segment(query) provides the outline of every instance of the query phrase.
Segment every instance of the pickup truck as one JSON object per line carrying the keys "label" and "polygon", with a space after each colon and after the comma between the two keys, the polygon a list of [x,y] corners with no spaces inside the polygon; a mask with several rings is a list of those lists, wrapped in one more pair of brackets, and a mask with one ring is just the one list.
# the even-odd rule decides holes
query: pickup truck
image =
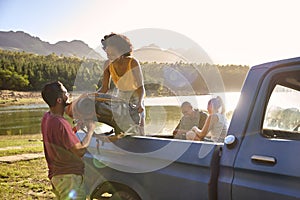
{"label": "pickup truck", "polygon": [[[195,141],[179,140],[171,138],[139,136],[128,136],[113,142],[101,142],[97,136],[93,137],[84,159],[86,163],[86,182],[90,199],[141,199],[145,200],[162,199],[235,199],[239,200],[268,199],[285,200],[300,199],[300,160],[297,156],[300,151],[300,134],[299,130],[300,118],[300,57],[277,61],[251,67],[244,82],[239,100],[232,117],[224,143],[216,143],[204,141]],[[82,139],[85,133],[78,131],[77,136]]]}

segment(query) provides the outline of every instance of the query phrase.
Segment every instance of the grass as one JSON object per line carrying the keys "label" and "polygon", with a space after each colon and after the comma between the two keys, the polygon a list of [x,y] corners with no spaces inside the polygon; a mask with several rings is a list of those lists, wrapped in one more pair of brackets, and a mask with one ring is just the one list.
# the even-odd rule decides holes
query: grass
{"label": "grass", "polygon": [[[34,160],[14,162],[15,163],[0,163],[0,199],[53,199],[54,195],[51,190],[51,185],[49,180],[47,176],[48,170],[45,158],[40,158]],[[37,134],[33,135],[4,136],[0,136],[0,156],[9,155],[14,155],[24,153],[35,153],[43,151],[43,146],[41,140],[41,134]],[[14,149],[14,147],[23,147],[21,148]],[[4,149],[10,147],[13,149]]]}
{"label": "grass", "polygon": [[47,176],[47,172],[48,170],[46,162],[44,158],[40,158],[42,159],[38,159],[27,161],[21,161],[8,164],[6,163],[1,163],[0,168],[0,199],[53,199],[54,195],[51,190],[51,185]]}
{"label": "grass", "polygon": [[34,142],[41,142],[42,136],[41,132],[40,134],[21,135],[0,135],[0,148],[5,147],[13,146],[24,145],[31,145],[33,141]]}
{"label": "grass", "polygon": [[1,150],[0,152],[0,156],[9,156],[19,154],[34,153],[38,153],[42,152],[43,147],[41,146],[36,146],[30,147],[31,146],[27,147],[22,147],[19,149],[15,149]]}
{"label": "grass", "polygon": [[28,153],[38,153],[43,151],[43,144],[41,140],[42,137],[41,134],[35,134],[33,135],[17,135],[5,136],[1,135],[0,138],[0,156],[6,156],[19,154]]}

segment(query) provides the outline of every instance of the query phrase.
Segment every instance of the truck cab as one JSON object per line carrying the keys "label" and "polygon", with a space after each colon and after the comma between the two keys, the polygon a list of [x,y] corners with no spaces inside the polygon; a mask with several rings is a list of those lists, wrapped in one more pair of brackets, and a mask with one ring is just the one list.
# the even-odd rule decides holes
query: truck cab
{"label": "truck cab", "polygon": [[238,105],[235,110],[227,135],[233,135],[237,141],[235,145],[231,148],[224,146],[220,162],[220,173],[218,183],[218,195],[219,199],[298,199],[300,196],[300,163],[297,158],[297,154],[300,150],[300,134],[298,126],[300,121],[300,58],[284,60],[268,63],[253,67],[250,69],[242,90]]}

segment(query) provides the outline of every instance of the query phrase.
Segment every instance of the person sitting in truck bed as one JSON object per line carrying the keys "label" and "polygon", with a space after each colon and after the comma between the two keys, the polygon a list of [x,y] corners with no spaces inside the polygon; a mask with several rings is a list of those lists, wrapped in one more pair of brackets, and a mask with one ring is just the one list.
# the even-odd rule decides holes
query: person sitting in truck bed
{"label": "person sitting in truck bed", "polygon": [[181,106],[181,111],[183,115],[179,123],[173,132],[173,135],[175,139],[186,139],[186,132],[187,132],[193,128],[195,126],[199,128],[200,129],[202,129],[204,125],[208,115],[204,112],[197,109],[194,109],[190,102],[186,102],[183,102]]}
{"label": "person sitting in truck bed", "polygon": [[[210,99],[208,103],[207,108],[209,115],[201,131],[198,127],[194,126],[191,131],[186,132],[186,137],[188,140],[192,140],[201,141],[201,140],[217,142],[223,142],[227,132],[228,126],[227,121],[225,115],[225,108],[222,99],[218,95],[218,97]],[[209,135],[210,137],[207,136]]]}

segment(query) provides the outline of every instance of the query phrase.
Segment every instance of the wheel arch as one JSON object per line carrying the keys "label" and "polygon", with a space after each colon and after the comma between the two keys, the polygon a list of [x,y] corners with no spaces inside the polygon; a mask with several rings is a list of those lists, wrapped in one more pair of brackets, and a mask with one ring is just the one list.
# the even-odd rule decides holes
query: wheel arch
{"label": "wheel arch", "polygon": [[105,193],[113,196],[110,198],[102,198],[105,199],[113,199],[114,194],[122,192],[120,193],[125,196],[126,196],[127,194],[128,198],[125,197],[120,199],[141,200],[142,198],[135,189],[123,183],[118,182],[114,181],[105,181],[97,186],[93,191],[91,194],[91,199],[95,199],[94,198],[98,199],[102,199],[101,196]]}

